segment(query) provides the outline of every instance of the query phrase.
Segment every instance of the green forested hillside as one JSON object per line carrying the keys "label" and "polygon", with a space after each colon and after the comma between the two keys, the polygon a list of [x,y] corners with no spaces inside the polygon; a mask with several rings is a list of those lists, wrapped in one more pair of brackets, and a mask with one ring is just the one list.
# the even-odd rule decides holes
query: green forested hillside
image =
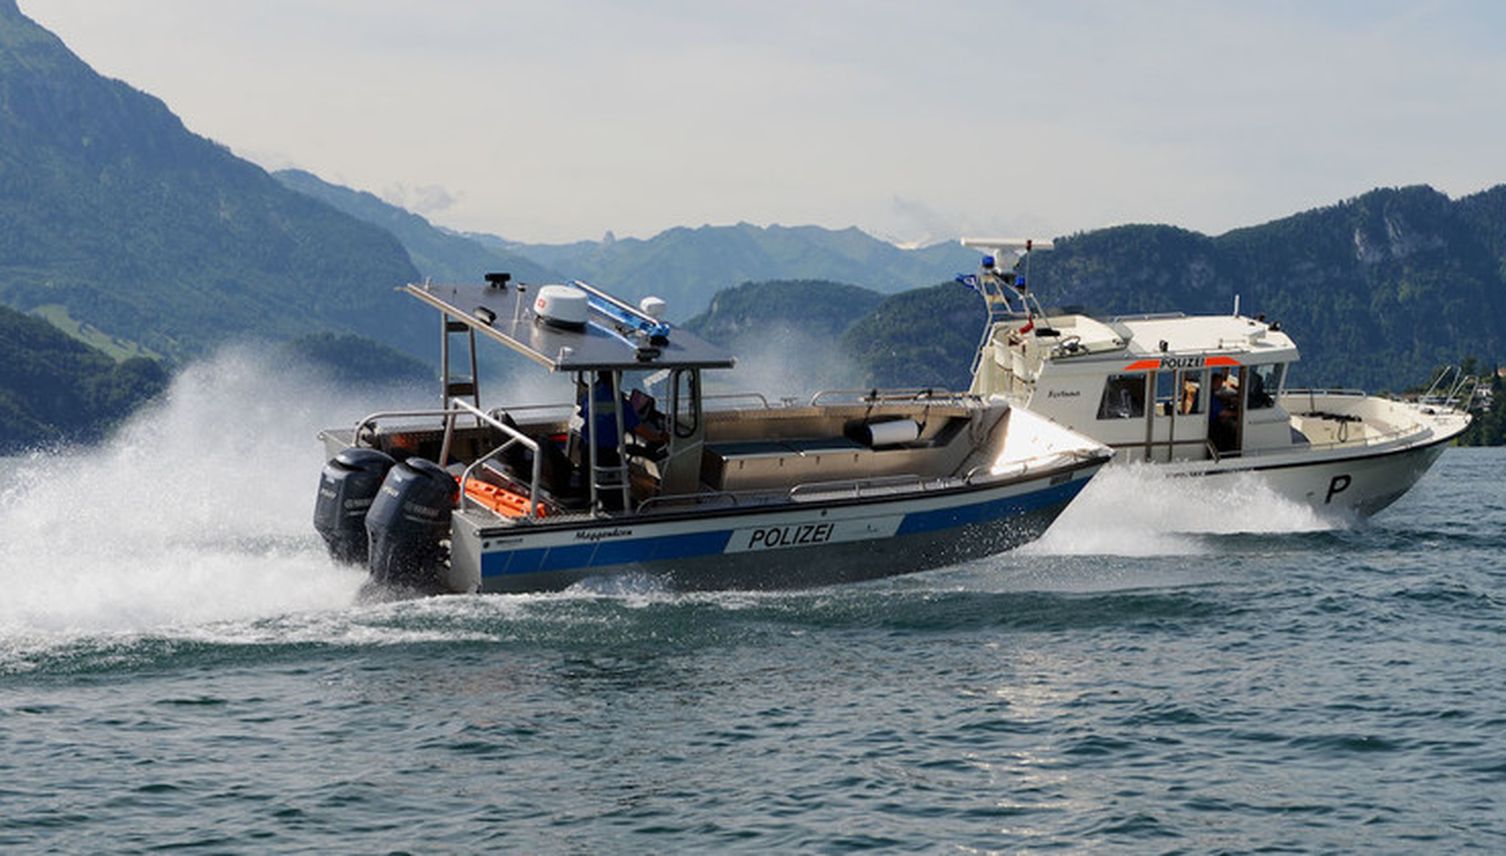
{"label": "green forested hillside", "polygon": [[[1057,241],[1055,250],[1033,254],[1029,276],[1032,289],[1046,305],[1080,305],[1099,315],[1168,311],[1202,314],[1230,312],[1238,294],[1242,313],[1280,320],[1300,347],[1304,360],[1292,372],[1292,383],[1398,391],[1429,379],[1439,366],[1477,358],[1485,368],[1506,363],[1506,185],[1454,201],[1426,187],[1374,191],[1353,200],[1214,238],[1167,226],[1123,226],[1074,235]],[[843,350],[874,385],[895,387],[940,386],[963,388],[984,321],[982,303],[971,290],[950,283],[894,295],[854,322],[842,335]],[[740,287],[737,301],[718,305],[717,324],[735,330],[743,310],[789,299],[768,283]]]}
{"label": "green forested hillside", "polygon": [[739,349],[747,340],[777,327],[794,327],[819,339],[836,340],[855,322],[881,303],[884,298],[879,293],[853,285],[817,280],[781,280],[761,283],[744,283],[717,293],[706,311],[685,323],[686,327],[698,335],[731,349]]}
{"label": "green forested hillside", "polygon": [[421,355],[432,350],[433,328],[420,308],[392,293],[395,285],[418,278],[402,247],[391,235],[281,186],[264,171],[190,131],[161,102],[122,83],[98,76],[52,35],[22,15],[11,0],[0,1],[0,303],[88,325],[103,337],[175,359],[199,353],[226,338],[247,335],[276,338],[327,329],[362,333]]}
{"label": "green forested hillside", "polygon": [[0,454],[9,454],[29,447],[96,439],[140,404],[166,388],[167,375],[159,363],[139,356],[120,362],[67,336],[45,321],[0,306],[0,428]]}
{"label": "green forested hillside", "polygon": [[1345,202],[1212,238],[1165,226],[1126,226],[1075,235],[1058,241],[1055,250],[1034,255],[1031,285],[1046,303],[1084,304],[1106,314],[1173,310],[1198,313],[1231,311],[1236,293],[1243,313],[1280,320],[1302,350],[1303,361],[1292,374],[1296,382],[1399,390],[1441,363],[1457,363],[1471,354],[1496,365],[1506,356],[1506,185],[1454,201],[1426,186],[1376,190]]}
{"label": "green forested hillside", "polygon": [[970,368],[986,319],[983,303],[976,293],[952,282],[893,295],[847,329],[842,338],[843,349],[863,368],[871,385],[887,388],[936,388],[965,390],[970,382]]}
{"label": "green forested hillside", "polygon": [[1490,406],[1475,414],[1475,419],[1460,439],[1461,445],[1494,446],[1506,445],[1506,379],[1497,374],[1490,379],[1491,399]]}

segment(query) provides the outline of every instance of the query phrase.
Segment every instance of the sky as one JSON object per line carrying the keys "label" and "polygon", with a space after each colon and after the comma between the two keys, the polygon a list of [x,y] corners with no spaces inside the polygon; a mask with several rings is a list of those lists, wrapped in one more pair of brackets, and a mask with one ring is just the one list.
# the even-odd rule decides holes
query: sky
{"label": "sky", "polygon": [[1121,223],[1167,223],[1212,234],[1351,198],[1375,187],[1425,183],[1456,197],[1506,182],[1506,2],[1058,2],[693,0],[476,2],[424,0],[21,0],[22,11],[53,31],[95,69],[160,97],[194,130],[269,169],[298,167],[420,212],[439,225],[537,243],[653,234],[670,227],[736,223],[852,226],[897,242],[931,241],[971,234],[1049,237]]}

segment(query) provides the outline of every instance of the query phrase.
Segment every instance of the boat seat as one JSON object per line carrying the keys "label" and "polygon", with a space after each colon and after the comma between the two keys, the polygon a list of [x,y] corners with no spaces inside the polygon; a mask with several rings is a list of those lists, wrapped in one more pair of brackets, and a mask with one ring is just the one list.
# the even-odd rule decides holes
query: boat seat
{"label": "boat seat", "polygon": [[876,454],[873,450],[845,437],[823,437],[757,441],[743,441],[707,444],[703,452],[703,479],[716,490],[754,490],[793,485],[802,482],[826,481],[854,477],[868,471],[864,463]]}
{"label": "boat seat", "polygon": [[708,444],[706,449],[724,458],[746,458],[764,456],[778,456],[824,452],[862,450],[866,447],[846,437],[827,437],[823,438],[796,438],[780,440],[755,440]]}

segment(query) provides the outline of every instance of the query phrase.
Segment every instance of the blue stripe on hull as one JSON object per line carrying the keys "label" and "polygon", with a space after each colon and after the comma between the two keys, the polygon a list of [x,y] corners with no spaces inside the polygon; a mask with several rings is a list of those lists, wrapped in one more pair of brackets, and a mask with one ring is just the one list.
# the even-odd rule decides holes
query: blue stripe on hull
{"label": "blue stripe on hull", "polygon": [[[717,555],[725,551],[735,530],[726,529],[683,534],[483,553],[480,572],[483,578],[612,566]],[[1087,479],[1078,479],[1022,495],[931,511],[906,513],[895,536],[932,532],[1009,518],[1069,502],[1087,483]],[[734,525],[746,527],[751,523],[744,518]]]}
{"label": "blue stripe on hull", "polygon": [[1087,484],[1087,480],[1076,480],[1021,496],[1004,498],[986,502],[906,515],[897,533],[903,535],[927,532],[990,521],[1028,512],[1056,504],[1064,504],[1074,498]]}

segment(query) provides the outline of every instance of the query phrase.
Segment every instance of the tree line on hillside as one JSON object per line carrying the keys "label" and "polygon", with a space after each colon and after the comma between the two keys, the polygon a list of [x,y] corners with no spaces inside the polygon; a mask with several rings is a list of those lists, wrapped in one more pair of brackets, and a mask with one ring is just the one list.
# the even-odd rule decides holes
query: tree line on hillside
{"label": "tree line on hillside", "polygon": [[0,306],[0,364],[6,367],[0,374],[0,454],[12,454],[24,449],[95,440],[167,387],[168,375],[160,363],[138,356],[120,362],[65,335],[46,321]]}

